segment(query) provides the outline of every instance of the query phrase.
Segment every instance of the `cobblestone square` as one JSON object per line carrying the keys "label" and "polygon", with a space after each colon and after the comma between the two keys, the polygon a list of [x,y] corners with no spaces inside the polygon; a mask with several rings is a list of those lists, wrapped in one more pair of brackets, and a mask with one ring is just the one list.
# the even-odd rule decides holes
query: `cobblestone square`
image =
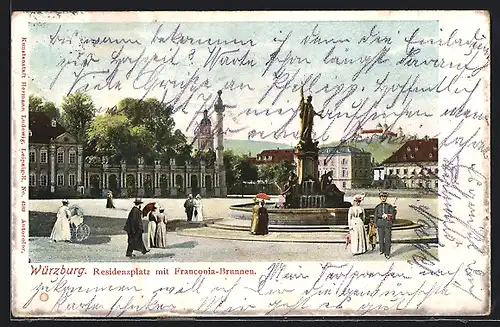
{"label": "cobblestone square", "polygon": [[[384,257],[379,255],[378,249],[354,257],[343,243],[300,243],[300,237],[311,237],[310,233],[295,235],[299,242],[245,241],[187,236],[182,236],[182,228],[168,233],[168,247],[164,249],[153,248],[148,254],[130,258],[125,257],[127,237],[120,227],[125,220],[132,205],[132,199],[115,199],[116,209],[105,209],[105,199],[81,199],[70,201],[70,205],[76,204],[83,208],[86,217],[93,217],[93,221],[118,218],[116,232],[103,235],[94,227],[88,240],[82,243],[55,243],[50,241],[48,237],[29,235],[29,253],[32,262],[119,262],[123,261],[158,262],[235,262],[258,261],[339,261],[351,260],[362,261],[387,261]],[[249,198],[204,199],[204,219],[225,218],[229,217],[229,205],[250,202]],[[410,205],[426,206],[431,212],[435,213],[438,199],[426,199],[404,198],[397,201],[399,217],[416,221],[422,218]],[[425,247],[430,255],[437,256],[437,248],[432,244],[393,244],[391,261],[405,261],[422,252],[420,248]],[[170,223],[180,220],[186,220],[183,210],[183,199],[144,199],[144,204],[155,201],[164,207]],[[30,200],[29,209],[32,216],[36,213],[55,214],[60,204],[60,200]],[[368,207],[377,204],[377,198],[366,198],[363,204]],[[278,238],[281,236],[270,233],[269,238]]]}

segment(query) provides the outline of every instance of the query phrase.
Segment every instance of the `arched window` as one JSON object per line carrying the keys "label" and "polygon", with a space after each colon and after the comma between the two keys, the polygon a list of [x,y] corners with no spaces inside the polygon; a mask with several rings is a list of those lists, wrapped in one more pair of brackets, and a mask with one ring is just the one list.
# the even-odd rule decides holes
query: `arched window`
{"label": "arched window", "polygon": [[34,187],[32,186],[36,186],[36,176],[35,172],[30,172],[29,179],[29,186]]}
{"label": "arched window", "polygon": [[56,176],[56,185],[59,186],[64,186],[64,173],[60,172],[58,172]]}
{"label": "arched window", "polygon": [[46,172],[42,172],[41,174],[40,172],[40,186],[47,186],[48,184],[48,177]]}

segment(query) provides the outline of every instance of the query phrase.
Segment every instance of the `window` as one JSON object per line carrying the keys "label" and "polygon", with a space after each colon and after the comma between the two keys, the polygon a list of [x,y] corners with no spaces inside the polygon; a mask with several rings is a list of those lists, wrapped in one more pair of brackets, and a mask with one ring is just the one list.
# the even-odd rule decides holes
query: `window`
{"label": "window", "polygon": [[56,127],[57,125],[57,123],[55,119],[52,119],[51,124],[52,127]]}
{"label": "window", "polygon": [[35,163],[36,161],[36,154],[35,150],[30,150],[29,157],[29,162],[31,163]]}
{"label": "window", "polygon": [[438,180],[435,180],[435,188],[438,188]]}
{"label": "window", "polygon": [[29,186],[36,186],[36,175],[33,173],[31,173],[29,177]]}
{"label": "window", "polygon": [[410,152],[411,150],[411,148],[409,147],[407,147],[407,152]]}
{"label": "window", "polygon": [[60,164],[64,163],[64,152],[60,151],[58,151],[57,154],[57,163]]}
{"label": "window", "polygon": [[432,159],[433,158],[433,154],[431,153],[429,153],[429,159]]}
{"label": "window", "polygon": [[47,163],[47,150],[41,150],[40,153],[40,163]]}
{"label": "window", "polygon": [[76,152],[74,151],[70,151],[69,154],[69,164],[76,164]]}
{"label": "window", "polygon": [[58,174],[57,177],[57,186],[63,186],[64,184],[64,175],[62,174]]}
{"label": "window", "polygon": [[354,170],[354,177],[357,177],[357,170]]}
{"label": "window", "polygon": [[31,138],[32,134],[32,131],[30,129],[29,131],[29,135]]}
{"label": "window", "polygon": [[342,185],[342,186],[345,190],[346,186],[346,182],[343,182]]}
{"label": "window", "polygon": [[342,177],[348,177],[348,173],[347,169],[342,169]]}
{"label": "window", "polygon": [[415,158],[414,154],[411,154],[410,157],[412,159],[414,159]]}
{"label": "window", "polygon": [[47,175],[44,173],[40,175],[40,186],[47,186]]}
{"label": "window", "polygon": [[75,186],[76,184],[76,178],[75,174],[69,174],[69,179],[68,177],[69,182],[69,186]]}
{"label": "window", "polygon": [[438,172],[438,168],[435,168],[434,171],[434,172],[437,176]]}
{"label": "window", "polygon": [[344,165],[347,165],[348,161],[346,158],[343,158],[341,162],[343,166]]}
{"label": "window", "polygon": [[408,169],[404,169],[403,172],[405,175],[408,173]]}
{"label": "window", "polygon": [[419,149],[419,147],[417,145],[415,148],[415,151],[418,151]]}
{"label": "window", "polygon": [[392,175],[393,173],[393,169],[389,169],[389,175]]}
{"label": "window", "polygon": [[399,175],[400,171],[400,169],[396,169],[396,174]]}

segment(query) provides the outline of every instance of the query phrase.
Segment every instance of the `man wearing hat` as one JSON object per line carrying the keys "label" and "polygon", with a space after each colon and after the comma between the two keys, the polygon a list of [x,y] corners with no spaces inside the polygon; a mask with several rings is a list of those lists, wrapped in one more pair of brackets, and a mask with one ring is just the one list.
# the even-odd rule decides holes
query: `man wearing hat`
{"label": "man wearing hat", "polygon": [[143,202],[139,199],[134,200],[134,206],[131,210],[129,214],[126,222],[124,228],[128,235],[128,244],[126,252],[126,256],[131,257],[136,255],[133,254],[133,250],[140,251],[145,254],[150,251],[147,250],[144,244],[142,235],[144,231],[142,220],[142,212],[140,206]]}
{"label": "man wearing hat", "polygon": [[374,212],[375,221],[377,228],[379,239],[379,245],[380,255],[384,254],[388,260],[390,256],[391,245],[392,227],[395,220],[396,212],[395,207],[387,202],[388,193],[385,191],[380,191],[379,195],[381,202],[375,207]]}

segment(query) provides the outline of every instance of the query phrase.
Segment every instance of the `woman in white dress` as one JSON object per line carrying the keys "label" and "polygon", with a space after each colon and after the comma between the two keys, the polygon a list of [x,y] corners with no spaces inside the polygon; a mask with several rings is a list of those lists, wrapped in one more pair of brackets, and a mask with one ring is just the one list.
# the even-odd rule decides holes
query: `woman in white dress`
{"label": "woman in white dress", "polygon": [[161,207],[159,209],[159,213],[157,214],[157,218],[156,239],[156,247],[161,248],[166,248],[167,244],[167,227],[166,223],[167,221],[166,217],[164,213],[164,209]]}
{"label": "woman in white dress", "polygon": [[360,205],[363,198],[361,195],[356,195],[353,200],[353,206],[349,208],[348,215],[348,222],[350,237],[352,255],[356,255],[364,253],[367,251],[367,242],[366,233],[364,225],[365,213],[364,209]]}
{"label": "woman in white dress", "polygon": [[201,197],[199,194],[195,196],[194,202],[193,221],[194,222],[202,222],[203,220],[203,204],[201,198]]}
{"label": "woman in white dress", "polygon": [[68,242],[71,241],[70,221],[72,214],[68,207],[69,201],[65,199],[62,202],[62,206],[58,210],[57,214],[57,218],[52,230],[50,237],[54,242],[60,241],[64,241]]}
{"label": "woman in white dress", "polygon": [[149,212],[148,217],[148,226],[147,247],[152,248],[156,247],[156,240],[157,222],[156,207],[152,207],[154,208]]}

